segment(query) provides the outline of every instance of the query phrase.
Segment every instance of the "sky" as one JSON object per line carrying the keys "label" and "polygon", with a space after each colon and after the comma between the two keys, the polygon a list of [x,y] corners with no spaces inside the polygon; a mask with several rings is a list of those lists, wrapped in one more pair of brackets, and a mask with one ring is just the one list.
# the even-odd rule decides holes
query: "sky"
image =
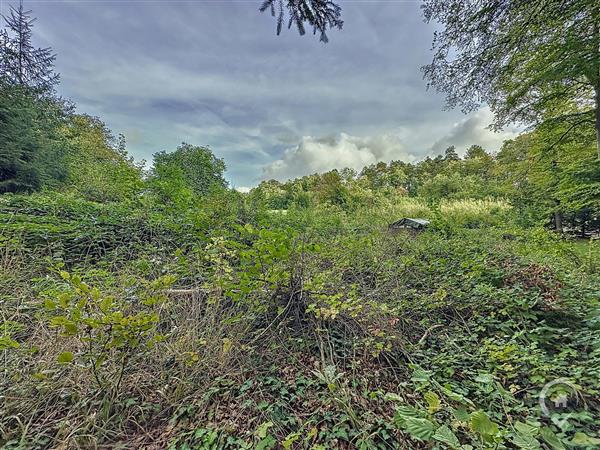
{"label": "sky", "polygon": [[[294,28],[276,36],[274,19],[267,13],[259,13],[260,0],[167,0],[25,0],[25,5],[38,19],[34,27],[34,43],[39,46],[51,46],[57,55],[56,68],[61,75],[59,93],[77,104],[77,111],[100,117],[115,133],[125,134],[129,152],[138,160],[151,161],[153,153],[173,150],[182,142],[207,146],[227,163],[227,178],[232,186],[243,191],[265,179],[283,180],[342,167],[360,168],[379,161],[402,160],[411,162],[443,152],[448,145],[455,145],[459,154],[474,143],[494,152],[504,140],[516,136],[516,128],[497,133],[486,129],[493,117],[487,107],[465,116],[458,110],[444,110],[444,96],[427,89],[420,68],[431,60],[431,44],[435,25],[423,23],[418,1],[378,0],[340,0],[345,28],[330,32],[327,45],[310,33],[300,37]],[[0,0],[0,13],[7,14],[10,1]]]}

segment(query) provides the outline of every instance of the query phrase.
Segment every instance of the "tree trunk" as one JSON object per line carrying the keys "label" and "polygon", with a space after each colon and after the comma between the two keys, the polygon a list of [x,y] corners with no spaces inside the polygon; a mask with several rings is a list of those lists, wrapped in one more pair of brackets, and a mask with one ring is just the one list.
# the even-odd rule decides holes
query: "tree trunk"
{"label": "tree trunk", "polygon": [[598,158],[600,161],[600,81],[597,82],[595,89],[595,118],[596,140],[597,146]]}
{"label": "tree trunk", "polygon": [[594,18],[593,25],[594,23],[595,51],[596,66],[593,74],[592,83],[594,87],[595,101],[595,119],[596,139],[598,158],[600,161],[600,7],[597,3],[593,12]]}
{"label": "tree trunk", "polygon": [[554,214],[554,218],[555,230],[560,233],[562,234],[563,232],[562,215],[560,209],[559,210],[560,205],[560,201],[556,199],[556,208]]}

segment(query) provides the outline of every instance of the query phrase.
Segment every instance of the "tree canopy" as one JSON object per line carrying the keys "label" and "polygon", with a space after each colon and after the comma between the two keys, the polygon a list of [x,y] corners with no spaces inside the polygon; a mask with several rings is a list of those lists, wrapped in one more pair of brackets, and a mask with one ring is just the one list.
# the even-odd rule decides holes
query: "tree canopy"
{"label": "tree canopy", "polygon": [[11,83],[36,89],[42,92],[47,92],[58,82],[59,76],[54,70],[54,63],[56,56],[50,48],[35,48],[32,43],[32,27],[35,20],[31,15],[31,11],[25,10],[21,1],[16,8],[11,5],[9,15],[5,18],[6,28],[0,31],[0,75]]}
{"label": "tree canopy", "polygon": [[[433,61],[422,69],[429,85],[446,94],[448,107],[460,106],[466,112],[479,108],[483,104],[489,105],[495,115],[495,126],[499,128],[511,122],[534,125],[549,121],[567,123],[566,133],[587,123],[596,123],[598,152],[600,156],[600,3],[595,0],[502,0],[481,2],[473,0],[424,0],[422,7],[426,21],[437,22],[443,26],[433,37]],[[569,101],[574,107],[568,113],[562,106]]]}

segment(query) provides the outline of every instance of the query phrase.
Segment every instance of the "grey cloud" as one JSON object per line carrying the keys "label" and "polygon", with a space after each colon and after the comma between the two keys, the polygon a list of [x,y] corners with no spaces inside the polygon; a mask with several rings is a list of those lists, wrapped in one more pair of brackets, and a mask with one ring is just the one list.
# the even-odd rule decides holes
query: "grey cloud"
{"label": "grey cloud", "polygon": [[[234,185],[251,186],[271,169],[274,175],[301,174],[300,166],[275,169],[278,164],[292,164],[293,158],[301,158],[305,171],[347,162],[354,164],[392,157],[376,141],[394,136],[397,156],[420,158],[445,146],[445,140],[468,140],[468,135],[452,126],[466,119],[458,111],[444,112],[442,97],[426,90],[419,68],[429,62],[433,28],[422,21],[418,2],[344,2],[345,30],[331,33],[329,44],[324,45],[310,35],[301,37],[291,29],[276,37],[272,17],[257,12],[260,0],[237,2],[159,2],[50,2],[25,0],[38,18],[35,29],[40,45],[51,45],[58,55],[57,66],[62,75],[60,93],[78,103],[80,111],[99,116],[117,133],[125,133],[131,153],[138,159],[149,159],[155,151],[173,149],[182,141],[211,146],[216,155],[225,159],[228,167],[227,175]],[[334,136],[328,142],[301,136]],[[476,129],[481,123],[474,121],[463,127]],[[317,147],[324,155],[313,155]]]}
{"label": "grey cloud", "polygon": [[504,141],[515,137],[519,134],[521,130],[515,126],[499,132],[493,132],[488,127],[493,120],[493,116],[491,112],[488,108],[484,108],[455,124],[448,133],[436,141],[431,148],[432,153],[437,154],[441,153],[452,144],[456,147],[459,154],[464,153],[467,148],[474,144],[480,145],[487,150],[493,152],[498,151]]}

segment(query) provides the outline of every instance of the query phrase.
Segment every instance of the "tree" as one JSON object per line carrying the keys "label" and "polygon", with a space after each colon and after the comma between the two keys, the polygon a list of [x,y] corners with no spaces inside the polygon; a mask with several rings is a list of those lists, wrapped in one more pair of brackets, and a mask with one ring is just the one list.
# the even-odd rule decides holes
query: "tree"
{"label": "tree", "polygon": [[[576,128],[595,122],[597,152],[600,159],[600,3],[596,0],[424,0],[423,9],[426,21],[437,21],[445,28],[435,33],[433,44],[433,62],[422,69],[431,86],[447,94],[447,107],[461,106],[465,112],[472,111],[484,103],[489,105],[495,116],[494,126],[499,128],[511,122],[516,122],[533,125],[548,121],[565,124],[567,134]],[[560,115],[554,106],[570,100],[579,106],[578,111]]]}
{"label": "tree", "polygon": [[0,31],[0,192],[25,192],[39,189],[45,186],[53,186],[65,177],[65,167],[63,163],[63,151],[59,145],[56,132],[68,112],[68,107],[63,101],[52,96],[52,88],[58,80],[58,75],[53,72],[54,54],[48,49],[35,49],[31,43],[33,20],[30,15],[30,11],[24,11],[22,1],[17,8],[11,7],[9,17],[5,18],[6,28]]}
{"label": "tree", "polygon": [[89,200],[103,202],[131,200],[142,190],[142,171],[143,163],[137,165],[127,153],[124,137],[115,138],[105,124],[97,118],[86,115],[73,115],[60,131],[63,138],[63,145],[67,150],[65,157],[67,172],[64,188],[75,191]]}
{"label": "tree", "polygon": [[474,144],[476,145],[471,145],[467,150],[465,154],[465,159],[469,159],[484,158],[488,156],[489,156],[483,148],[479,145]]}
{"label": "tree", "polygon": [[460,160],[460,159],[456,151],[456,149],[454,145],[450,145],[445,151],[444,157],[445,161],[456,161]]}
{"label": "tree", "polygon": [[167,199],[179,195],[174,191],[181,190],[182,200],[175,203],[184,203],[194,195],[205,195],[215,188],[224,188],[228,185],[223,176],[225,169],[225,165],[223,160],[215,157],[209,148],[182,143],[174,152],[159,152],[154,155],[154,162],[149,182],[162,195]]}
{"label": "tree", "polygon": [[64,104],[49,97],[40,98],[26,87],[12,84],[0,77],[0,192],[27,192],[37,190],[45,186],[52,186],[65,177],[66,168],[63,162],[63,151],[55,134],[64,117]]}
{"label": "tree", "polygon": [[17,9],[10,5],[10,14],[5,19],[7,29],[2,30],[0,37],[0,75],[11,83],[36,89],[42,92],[49,92],[59,80],[59,75],[55,73],[53,68],[56,57],[50,48],[35,48],[32,44],[32,26],[36,19],[31,17],[31,11],[25,11],[21,0]]}
{"label": "tree", "polygon": [[260,8],[261,12],[269,10],[274,18],[276,15],[277,25],[277,35],[281,33],[287,10],[288,21],[287,25],[290,29],[294,24],[301,36],[305,34],[305,23],[312,27],[314,34],[319,33],[321,42],[328,42],[327,30],[335,28],[342,29],[343,23],[341,19],[341,7],[331,0],[264,0]]}
{"label": "tree", "polygon": [[342,180],[338,171],[335,169],[321,175],[319,178],[319,182],[315,188],[318,200],[322,203],[328,202],[334,205],[342,206],[348,203],[349,199],[349,193],[347,187],[343,185]]}

